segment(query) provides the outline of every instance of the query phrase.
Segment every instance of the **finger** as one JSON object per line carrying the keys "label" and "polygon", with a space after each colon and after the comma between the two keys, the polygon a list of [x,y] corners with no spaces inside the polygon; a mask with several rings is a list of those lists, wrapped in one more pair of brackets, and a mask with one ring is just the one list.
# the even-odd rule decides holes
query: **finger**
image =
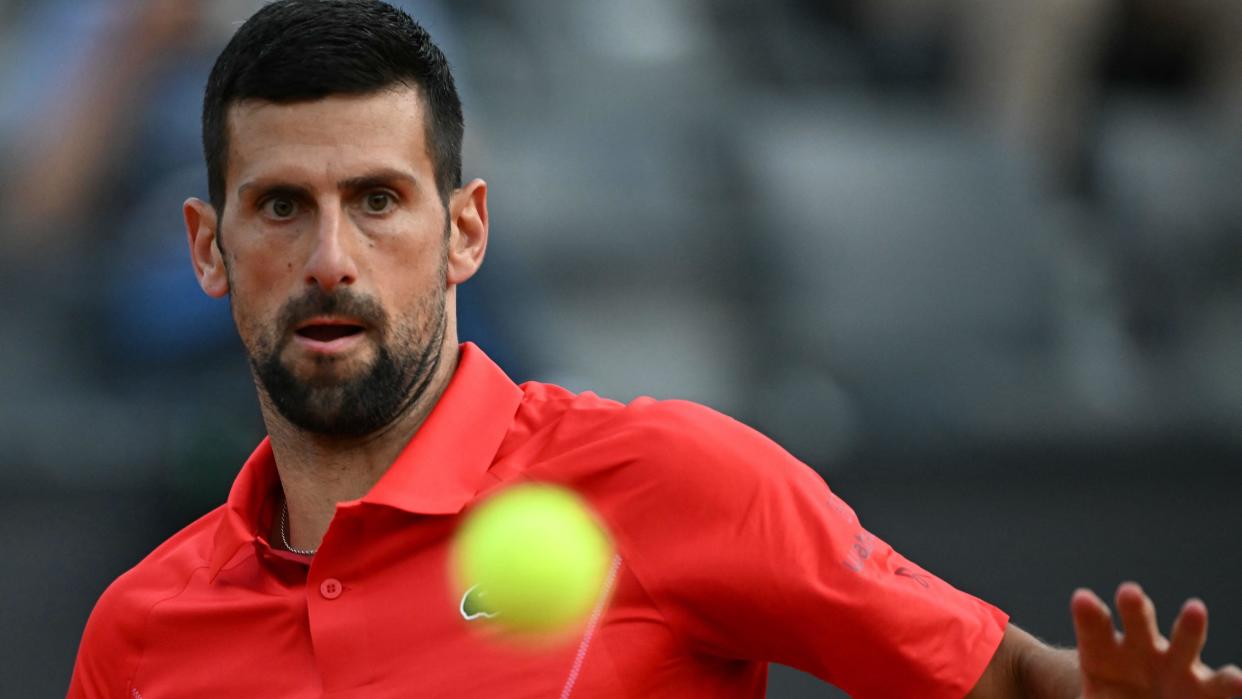
{"label": "finger", "polygon": [[1146,650],[1151,649],[1164,650],[1165,641],[1159,632],[1154,605],[1138,584],[1127,581],[1118,587],[1115,599],[1124,634],[1124,643],[1133,648]]}
{"label": "finger", "polygon": [[1242,695],[1242,670],[1232,664],[1222,668],[1213,674],[1204,684],[1204,688],[1210,695],[1224,697]]}
{"label": "finger", "polygon": [[1207,611],[1203,602],[1197,599],[1190,599],[1184,604],[1180,613],[1174,622],[1169,643],[1168,660],[1175,667],[1192,667],[1197,661],[1206,641],[1207,625]]}
{"label": "finger", "polygon": [[1091,591],[1082,587],[1074,592],[1071,601],[1071,611],[1080,653],[1097,653],[1114,647],[1118,643],[1109,608]]}

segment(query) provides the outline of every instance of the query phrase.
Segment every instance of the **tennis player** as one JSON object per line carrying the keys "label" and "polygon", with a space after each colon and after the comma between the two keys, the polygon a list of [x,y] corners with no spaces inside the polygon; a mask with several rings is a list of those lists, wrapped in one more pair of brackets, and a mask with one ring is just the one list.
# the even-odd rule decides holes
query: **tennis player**
{"label": "tennis player", "polygon": [[[250,362],[268,435],[242,467],[226,503],[171,538],[106,589],[86,626],[68,695],[76,699],[169,699],[175,697],[533,697],[752,698],[764,695],[768,661],[797,666],[862,698],[1059,697],[1200,699],[1242,694],[1242,671],[1208,668],[1200,660],[1208,614],[1200,601],[1186,603],[1166,640],[1157,629],[1152,603],[1135,584],[1121,585],[1115,600],[1124,632],[1115,632],[1109,607],[1089,591],[1075,592],[1071,605],[1079,648],[1051,649],[1010,623],[1004,612],[942,581],[870,534],[816,474],[764,436],[694,403],[642,399],[624,404],[538,382],[516,386],[479,348],[456,339],[456,289],[480,268],[488,242],[487,184],[461,180],[462,110],[441,50],[409,16],[378,0],[280,0],[265,6],[240,27],[216,62],[206,88],[202,127],[211,201],[188,200],[183,207],[194,270],[206,294],[227,298]],[[519,479],[560,483],[583,495],[609,527],[618,546],[605,606],[573,642],[536,651],[487,642],[476,630],[481,614],[449,588],[445,569],[450,541],[464,514],[483,496]]]}

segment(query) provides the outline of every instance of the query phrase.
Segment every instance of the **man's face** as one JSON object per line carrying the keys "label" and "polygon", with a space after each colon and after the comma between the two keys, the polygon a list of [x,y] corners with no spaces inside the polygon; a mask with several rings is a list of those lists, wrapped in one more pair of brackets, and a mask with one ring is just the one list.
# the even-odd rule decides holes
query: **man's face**
{"label": "man's face", "polygon": [[424,104],[415,90],[400,88],[365,96],[333,96],[318,101],[288,104],[246,101],[230,109],[226,207],[218,226],[234,319],[262,392],[283,417],[301,429],[325,435],[351,437],[369,434],[391,423],[421,394],[438,361],[446,330],[446,260],[448,215],[435,186],[435,173],[425,145]]}

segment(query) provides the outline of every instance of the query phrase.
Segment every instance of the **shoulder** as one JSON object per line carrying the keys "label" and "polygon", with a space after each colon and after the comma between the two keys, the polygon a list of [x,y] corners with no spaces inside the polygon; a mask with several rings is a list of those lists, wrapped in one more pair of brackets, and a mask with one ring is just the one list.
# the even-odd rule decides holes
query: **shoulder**
{"label": "shoulder", "polygon": [[193,573],[209,564],[216,529],[224,515],[224,505],[211,511],[169,538],[111,584],[101,596],[92,614],[92,623],[96,616],[132,620],[139,612],[180,591]]}
{"label": "shoulder", "polygon": [[215,531],[224,513],[223,505],[208,513],[172,536],[112,583],[101,595],[90,615],[80,645],[74,673],[75,685],[111,672],[123,672],[129,661],[141,651],[147,618],[151,610],[161,602],[176,597],[185,588],[195,571],[205,568],[209,563]]}
{"label": "shoulder", "polygon": [[700,404],[684,400],[659,400],[648,397],[640,397],[627,403],[600,396],[590,391],[576,393],[552,384],[528,382],[522,385],[524,397],[516,420],[535,423],[544,428],[553,425],[580,438],[600,437],[617,433],[646,436],[675,441],[741,432],[754,432],[750,428],[732,418]]}
{"label": "shoulder", "polygon": [[632,445],[634,456],[628,463],[627,481],[637,484],[648,483],[649,503],[640,510],[664,509],[675,519],[703,524],[716,520],[732,524],[747,513],[779,506],[788,500],[789,493],[825,490],[826,485],[820,476],[767,436],[735,419],[704,406],[686,401],[648,401],[631,404],[619,419],[619,430]]}
{"label": "shoulder", "polygon": [[[520,413],[538,414],[538,427],[527,431],[542,456],[534,461],[551,462],[557,472],[568,470],[597,481],[608,481],[612,495],[625,492],[640,493],[654,504],[692,495],[696,501],[744,506],[745,499],[766,490],[808,486],[823,487],[822,478],[769,438],[741,422],[705,406],[688,401],[641,398],[625,404],[588,393],[577,394],[541,383],[532,391],[526,385],[527,399]],[[541,476],[537,465],[532,476]]]}
{"label": "shoulder", "polygon": [[142,596],[172,588],[179,588],[194,571],[209,565],[213,550],[216,533],[226,514],[226,504],[213,509],[168,538],[116,581],[109,589],[124,593],[131,597]]}

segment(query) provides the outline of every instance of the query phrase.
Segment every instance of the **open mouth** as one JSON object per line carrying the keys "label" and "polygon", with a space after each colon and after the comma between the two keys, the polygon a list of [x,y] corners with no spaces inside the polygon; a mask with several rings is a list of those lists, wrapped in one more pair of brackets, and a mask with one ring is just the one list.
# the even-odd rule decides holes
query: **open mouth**
{"label": "open mouth", "polygon": [[313,323],[299,328],[294,333],[300,336],[318,342],[328,342],[356,335],[365,331],[361,325],[349,324],[325,323]]}

